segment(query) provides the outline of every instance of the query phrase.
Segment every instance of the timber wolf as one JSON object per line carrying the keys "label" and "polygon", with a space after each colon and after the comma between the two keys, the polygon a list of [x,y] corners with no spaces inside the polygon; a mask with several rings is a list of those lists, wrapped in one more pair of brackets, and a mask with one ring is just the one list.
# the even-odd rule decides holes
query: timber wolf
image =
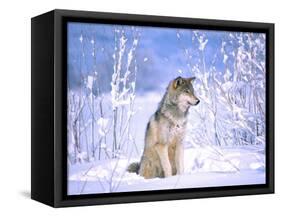
{"label": "timber wolf", "polygon": [[182,174],[184,170],[184,157],[183,142],[186,132],[187,117],[190,106],[196,105],[201,101],[195,96],[192,82],[196,77],[186,78],[178,77],[170,82],[164,95],[156,111],[152,116],[149,121],[146,128],[144,150],[141,159],[139,163],[132,163],[126,170],[130,172],[135,172],[147,179],[158,177],[162,178]]}

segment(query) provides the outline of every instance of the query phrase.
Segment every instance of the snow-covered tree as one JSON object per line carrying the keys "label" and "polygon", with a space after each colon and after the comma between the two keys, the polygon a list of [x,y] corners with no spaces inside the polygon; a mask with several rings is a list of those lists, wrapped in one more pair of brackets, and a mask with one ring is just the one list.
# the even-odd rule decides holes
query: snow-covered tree
{"label": "snow-covered tree", "polygon": [[[82,33],[78,39],[81,52],[79,58],[80,65],[85,64],[87,54],[92,56],[92,67],[86,70],[81,66],[78,73],[80,78],[79,85],[75,90],[68,90],[69,132],[69,140],[73,147],[68,149],[74,153],[68,153],[74,160],[71,162],[78,162],[94,160],[100,160],[106,158],[116,158],[122,155],[127,155],[132,151],[132,147],[136,145],[131,131],[131,120],[136,112],[134,106],[137,70],[136,51],[140,34],[138,29],[134,27],[125,30],[116,26],[113,33],[114,40],[112,45],[113,49],[108,48],[107,50],[100,46],[95,39],[95,34],[88,35]],[[110,87],[110,95],[104,92],[100,89],[103,78],[103,73],[98,70],[99,66],[96,60],[99,53],[103,53],[106,57],[108,63],[112,62],[112,71]]]}
{"label": "snow-covered tree", "polygon": [[[197,49],[191,49],[188,45],[183,43],[183,39],[184,35],[179,30],[177,37],[186,57],[187,65],[187,69],[198,78],[195,85],[202,103],[197,111],[201,121],[200,127],[194,127],[195,135],[198,143],[209,145],[223,145],[227,146],[232,145],[264,145],[264,139],[265,133],[264,124],[265,94],[264,90],[265,84],[265,42],[263,34],[245,33],[225,33],[221,40],[221,45],[213,54],[213,58],[207,67],[205,56],[205,49],[208,44],[208,39],[203,31],[193,31],[192,41],[189,43],[197,44]],[[223,66],[224,71],[220,71],[216,66],[219,60]]]}

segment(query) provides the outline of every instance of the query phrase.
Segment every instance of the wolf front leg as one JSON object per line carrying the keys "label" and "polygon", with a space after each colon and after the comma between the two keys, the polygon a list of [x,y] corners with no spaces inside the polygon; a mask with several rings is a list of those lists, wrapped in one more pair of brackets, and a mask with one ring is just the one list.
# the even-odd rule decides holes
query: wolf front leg
{"label": "wolf front leg", "polygon": [[169,160],[168,151],[168,147],[164,145],[160,144],[157,144],[156,146],[156,150],[160,160],[162,168],[163,168],[164,172],[164,176],[167,177],[171,176],[172,174],[172,170],[171,165]]}
{"label": "wolf front leg", "polygon": [[184,149],[182,144],[177,144],[175,152],[175,164],[176,162],[177,175],[180,175],[184,173]]}

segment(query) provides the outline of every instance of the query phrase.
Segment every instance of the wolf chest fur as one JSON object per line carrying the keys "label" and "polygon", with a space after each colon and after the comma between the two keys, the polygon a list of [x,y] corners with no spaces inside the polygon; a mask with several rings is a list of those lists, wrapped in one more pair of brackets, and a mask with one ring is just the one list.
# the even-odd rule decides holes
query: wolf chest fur
{"label": "wolf chest fur", "polygon": [[136,172],[145,178],[166,177],[183,174],[184,169],[184,158],[183,141],[186,135],[186,131],[187,117],[190,106],[198,105],[199,99],[194,94],[194,90],[191,82],[196,78],[186,78],[178,77],[170,82],[157,110],[152,116],[148,122],[145,134],[145,144],[143,153],[140,162],[131,164],[128,168],[128,172]]}

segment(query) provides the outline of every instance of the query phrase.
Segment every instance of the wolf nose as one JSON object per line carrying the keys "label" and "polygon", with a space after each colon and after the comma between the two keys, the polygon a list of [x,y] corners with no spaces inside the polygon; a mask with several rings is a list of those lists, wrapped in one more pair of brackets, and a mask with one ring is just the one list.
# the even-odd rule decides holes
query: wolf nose
{"label": "wolf nose", "polygon": [[197,105],[200,103],[200,100],[196,100],[198,101],[194,104]]}

